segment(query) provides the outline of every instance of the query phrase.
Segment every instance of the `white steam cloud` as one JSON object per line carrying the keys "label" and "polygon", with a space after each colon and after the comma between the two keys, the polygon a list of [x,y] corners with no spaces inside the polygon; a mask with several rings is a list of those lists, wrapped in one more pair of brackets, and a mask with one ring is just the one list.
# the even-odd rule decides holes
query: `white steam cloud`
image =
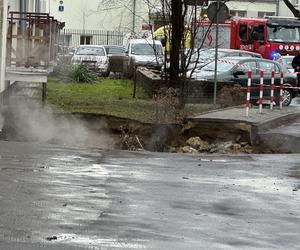
{"label": "white steam cloud", "polygon": [[[64,145],[79,146],[86,146],[106,148],[113,148],[114,144],[114,140],[105,132],[106,126],[105,122],[99,120],[96,124],[81,120],[71,115],[63,115],[55,114],[51,107],[44,108],[38,103],[31,100],[23,101],[11,100],[9,107],[9,112],[6,112],[6,120],[9,126],[4,126],[8,130],[6,134],[8,140],[34,141]],[[0,119],[0,127],[3,122],[1,124],[1,116]]]}

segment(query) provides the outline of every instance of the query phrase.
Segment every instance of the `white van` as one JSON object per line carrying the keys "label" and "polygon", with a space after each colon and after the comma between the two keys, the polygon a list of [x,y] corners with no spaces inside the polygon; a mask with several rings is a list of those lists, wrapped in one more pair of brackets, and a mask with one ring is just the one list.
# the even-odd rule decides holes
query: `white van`
{"label": "white van", "polygon": [[152,67],[159,69],[161,68],[164,62],[164,57],[163,48],[161,42],[157,40],[137,39],[129,39],[125,47],[126,58],[125,67],[125,72],[131,77],[134,71],[137,66],[141,66]]}

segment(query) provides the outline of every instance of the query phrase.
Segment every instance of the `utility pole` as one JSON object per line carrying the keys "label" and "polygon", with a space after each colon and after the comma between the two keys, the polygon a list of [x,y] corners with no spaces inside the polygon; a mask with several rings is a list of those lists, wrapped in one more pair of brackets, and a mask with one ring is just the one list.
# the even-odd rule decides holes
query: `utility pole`
{"label": "utility pole", "polygon": [[136,19],[136,0],[133,0],[132,12],[133,16],[132,23],[132,32],[135,33]]}

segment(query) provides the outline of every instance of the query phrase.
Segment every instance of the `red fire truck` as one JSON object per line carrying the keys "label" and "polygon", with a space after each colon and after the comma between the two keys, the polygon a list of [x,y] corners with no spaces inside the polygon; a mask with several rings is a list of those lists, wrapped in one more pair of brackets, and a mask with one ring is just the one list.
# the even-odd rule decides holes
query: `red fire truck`
{"label": "red fire truck", "polygon": [[[260,53],[264,58],[271,59],[278,56],[278,54],[283,55],[296,55],[300,49],[300,20],[295,18],[281,17],[267,17],[265,18],[241,18],[227,22],[227,23],[220,25],[219,46],[226,48],[246,50]],[[201,43],[201,37],[203,37],[209,26],[209,22],[197,22],[196,47]],[[215,25],[212,25],[205,38],[204,47],[214,47],[214,33]]]}

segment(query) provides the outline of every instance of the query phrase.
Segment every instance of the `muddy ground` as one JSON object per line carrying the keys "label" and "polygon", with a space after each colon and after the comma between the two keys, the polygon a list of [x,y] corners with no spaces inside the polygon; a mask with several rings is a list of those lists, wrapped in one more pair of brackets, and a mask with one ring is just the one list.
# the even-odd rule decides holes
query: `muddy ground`
{"label": "muddy ground", "polygon": [[203,132],[199,138],[200,125],[197,129],[186,126],[186,123],[178,124],[162,124],[144,123],[139,121],[116,117],[90,114],[56,114],[46,111],[42,113],[27,112],[22,109],[20,112],[12,112],[8,110],[5,114],[5,122],[0,137],[1,140],[15,141],[34,141],[65,145],[87,146],[114,149],[133,150],[131,151],[144,150],[159,152],[171,152],[194,153],[202,152],[217,153],[251,153],[254,151],[249,140],[245,134],[231,133],[226,136],[226,133],[220,138],[213,130],[204,137]]}

